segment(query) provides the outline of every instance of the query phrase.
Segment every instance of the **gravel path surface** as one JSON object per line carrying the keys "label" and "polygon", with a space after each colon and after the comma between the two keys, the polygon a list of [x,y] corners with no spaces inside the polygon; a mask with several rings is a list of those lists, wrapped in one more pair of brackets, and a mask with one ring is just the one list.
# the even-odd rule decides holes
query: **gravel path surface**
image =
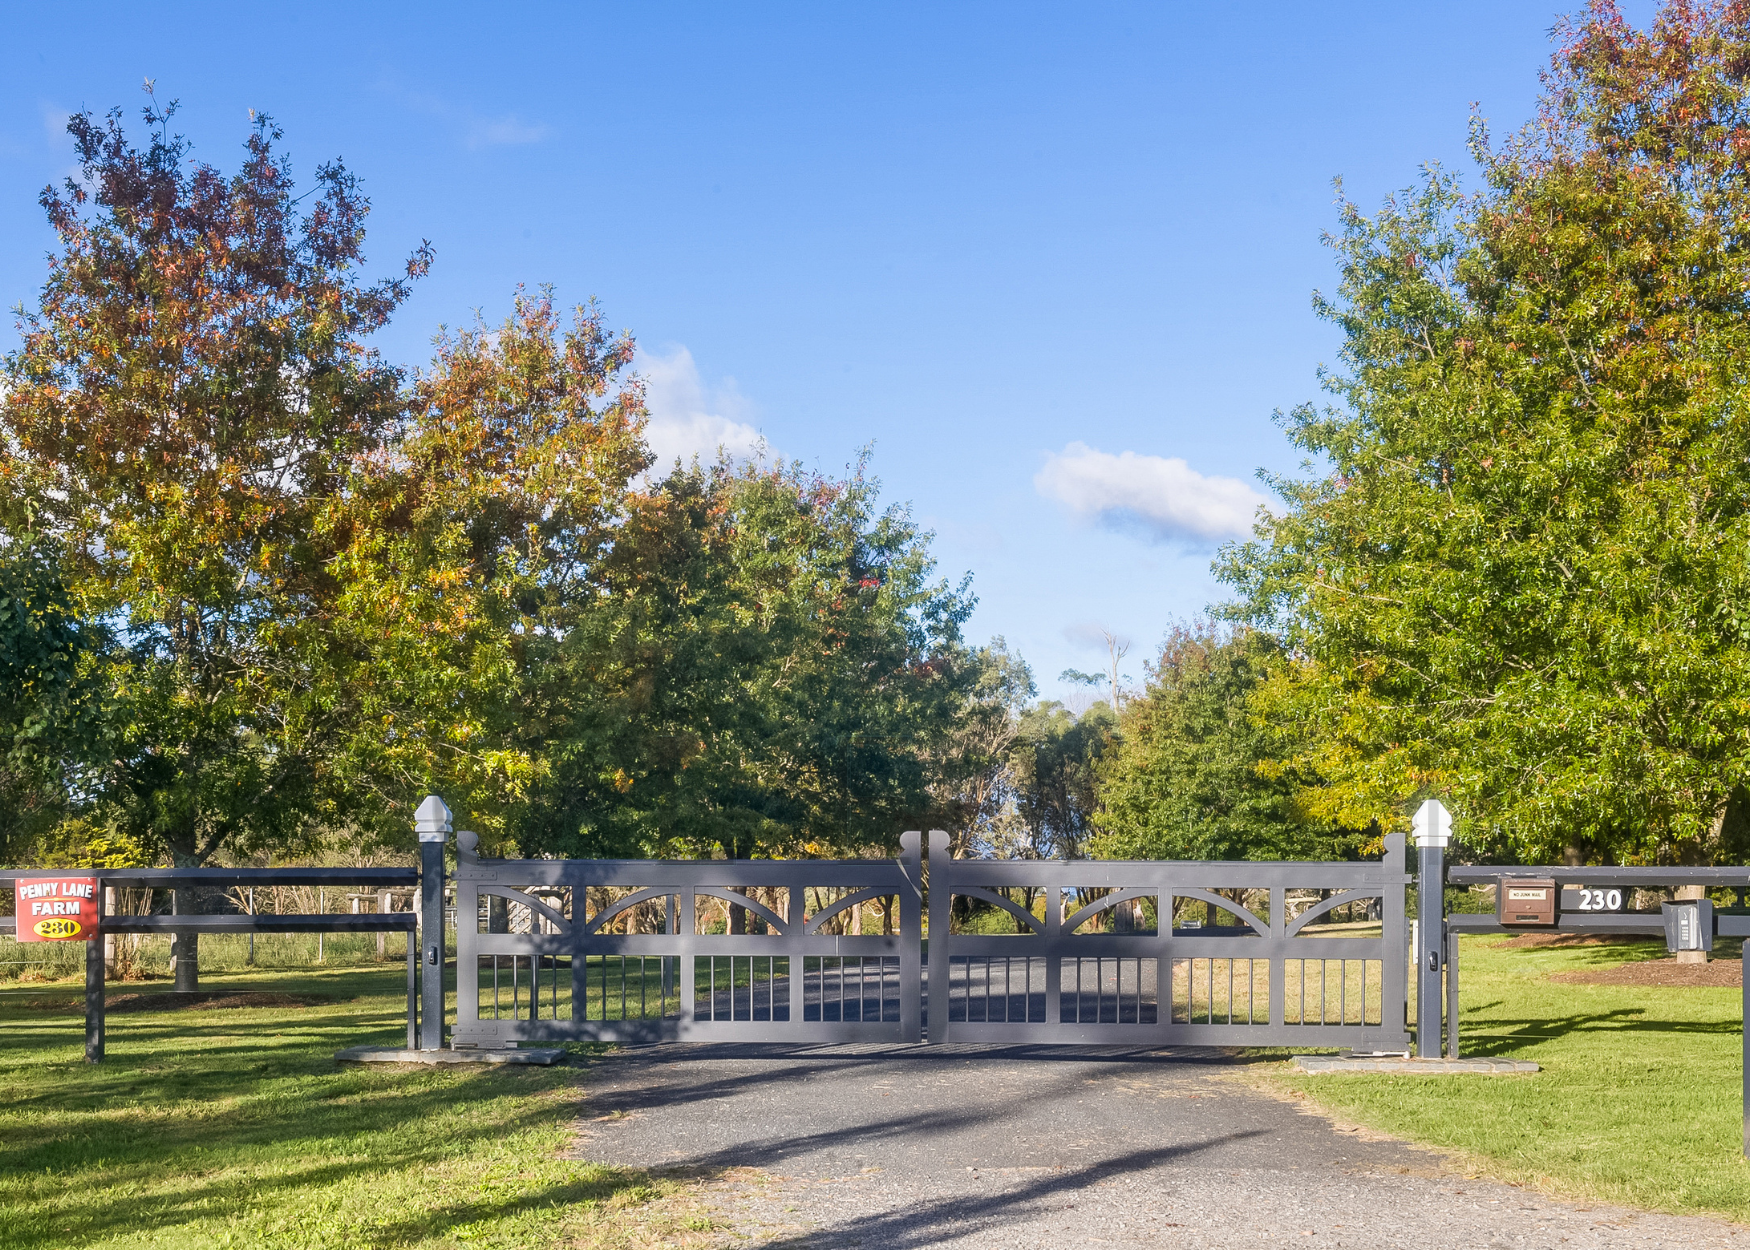
{"label": "gravel path surface", "polygon": [[1559,1202],[1508,1185],[1452,1174],[1439,1157],[1397,1141],[1339,1127],[1221,1078],[1221,1057],[1208,1053],[1021,1048],[691,1047],[672,1045],[617,1052],[596,1063],[591,1080],[591,1118],[580,1123],[579,1156],[615,1164],[692,1169],[723,1177],[710,1189],[719,1219],[732,1230],[727,1244],[802,1250],[1098,1246],[1322,1245],[1446,1250],[1568,1248],[1736,1247],[1750,1250],[1750,1231],[1715,1220],[1664,1216]]}

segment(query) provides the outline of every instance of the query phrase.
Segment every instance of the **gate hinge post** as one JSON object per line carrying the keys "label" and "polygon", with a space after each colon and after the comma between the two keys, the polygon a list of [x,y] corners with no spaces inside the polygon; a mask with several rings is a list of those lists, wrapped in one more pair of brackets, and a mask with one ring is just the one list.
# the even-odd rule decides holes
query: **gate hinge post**
{"label": "gate hinge post", "polygon": [[1450,842],[1451,815],[1438,799],[1425,800],[1412,820],[1419,857],[1417,935],[1417,1053],[1421,1058],[1438,1058],[1442,1052],[1442,1023],[1446,1013],[1441,975],[1442,954],[1446,939],[1444,905],[1444,850]]}
{"label": "gate hinge post", "polygon": [[453,829],[450,810],[441,798],[434,794],[426,797],[416,812],[415,827],[420,846],[420,878],[421,900],[420,940],[425,954],[421,975],[419,1047],[423,1050],[443,1049],[444,1006],[445,998],[443,981],[445,870],[445,846]]}

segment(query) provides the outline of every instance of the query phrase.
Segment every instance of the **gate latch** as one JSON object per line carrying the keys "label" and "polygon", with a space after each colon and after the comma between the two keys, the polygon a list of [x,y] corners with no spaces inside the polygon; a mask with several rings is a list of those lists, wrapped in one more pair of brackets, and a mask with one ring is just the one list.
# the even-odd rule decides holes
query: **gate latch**
{"label": "gate latch", "polygon": [[437,965],[439,962],[439,949],[437,945],[428,946],[427,957],[427,963],[431,965]]}

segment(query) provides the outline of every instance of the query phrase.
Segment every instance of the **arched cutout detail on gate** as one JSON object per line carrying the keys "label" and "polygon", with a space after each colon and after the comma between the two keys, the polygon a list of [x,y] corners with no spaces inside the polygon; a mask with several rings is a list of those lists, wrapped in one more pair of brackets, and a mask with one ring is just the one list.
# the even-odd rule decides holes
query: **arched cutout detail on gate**
{"label": "arched cutout detail on gate", "polygon": [[1132,887],[1114,891],[1102,898],[1080,908],[1063,922],[1062,931],[1065,935],[1073,934],[1078,927],[1088,919],[1102,911],[1109,910],[1124,902],[1156,896],[1161,892],[1156,888],[1148,887]]}
{"label": "arched cutout detail on gate", "polygon": [[789,922],[781,918],[770,908],[746,895],[738,893],[725,887],[693,886],[682,887],[683,891],[689,890],[697,896],[707,896],[723,899],[735,906],[744,908],[761,916],[776,935],[789,933]]}
{"label": "arched cutout detail on gate", "polygon": [[1302,913],[1286,928],[1286,936],[1291,937],[1296,936],[1302,928],[1315,919],[1330,912],[1339,906],[1369,898],[1380,898],[1383,904],[1383,891],[1378,889],[1351,889],[1342,891]]}
{"label": "arched cutout detail on gate", "polygon": [[637,890],[599,912],[585,925],[584,932],[587,936],[600,933],[601,927],[623,912],[632,907],[655,898],[678,895],[679,890],[675,887],[646,887]]}
{"label": "arched cutout detail on gate", "polygon": [[1041,920],[994,890],[985,887],[969,886],[962,886],[954,889],[953,893],[991,903],[1006,911],[1028,927],[1024,932],[1036,934],[1043,932]]}
{"label": "arched cutout detail on gate", "polygon": [[1237,917],[1251,927],[1261,936],[1269,937],[1269,927],[1248,909],[1232,900],[1208,890],[1185,887],[1171,890],[1172,898],[1183,898],[1196,899],[1207,902]]}
{"label": "arched cutout detail on gate", "polygon": [[823,910],[805,919],[804,934],[814,935],[818,934],[820,925],[847,908],[879,898],[894,896],[896,892],[891,888],[869,887],[852,893],[833,902]]}
{"label": "arched cutout detail on gate", "polygon": [[531,896],[507,887],[482,884],[477,887],[477,892],[481,895],[491,895],[501,897],[528,908],[533,912],[546,918],[554,924],[560,933],[571,933],[571,922],[563,914],[547,904]]}

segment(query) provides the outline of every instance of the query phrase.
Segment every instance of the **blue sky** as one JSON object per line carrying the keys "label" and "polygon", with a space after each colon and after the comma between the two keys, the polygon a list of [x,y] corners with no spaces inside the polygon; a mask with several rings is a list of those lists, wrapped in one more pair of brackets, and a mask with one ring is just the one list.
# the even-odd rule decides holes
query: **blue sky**
{"label": "blue sky", "polygon": [[252,107],[276,117],[298,174],[342,156],[373,197],[370,256],[385,271],[427,237],[438,262],[378,345],[395,360],[421,363],[436,325],[504,316],[517,283],[552,283],[563,302],[599,297],[610,321],[637,334],[661,450],[765,439],[777,453],[834,472],[872,442],[874,472],[932,530],[943,575],[974,574],[973,641],[1001,633],[1033,664],[1044,694],[1060,695],[1059,670],[1102,666],[1102,629],[1132,639],[1131,675],[1173,617],[1195,614],[1222,593],[1208,572],[1213,547],[1248,514],[1257,471],[1297,465],[1270,414],[1316,396],[1315,368],[1334,357],[1335,335],[1310,314],[1309,293],[1334,281],[1319,235],[1334,223],[1332,176],[1365,205],[1410,182],[1427,159],[1461,169],[1471,102],[1503,133],[1530,111],[1557,7],[1514,3],[1168,5],[518,5],[5,5],[0,60],[0,300],[33,302],[51,241],[35,196],[71,169],[65,114],[120,105],[137,117],[143,77],[181,104],[180,125],[204,160],[234,166]]}

